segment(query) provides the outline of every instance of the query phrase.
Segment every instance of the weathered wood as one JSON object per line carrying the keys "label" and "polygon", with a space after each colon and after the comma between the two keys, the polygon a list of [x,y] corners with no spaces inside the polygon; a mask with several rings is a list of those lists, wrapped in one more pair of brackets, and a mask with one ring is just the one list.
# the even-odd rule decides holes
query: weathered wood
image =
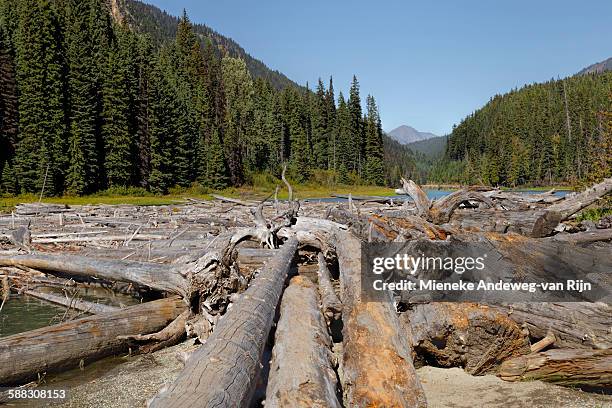
{"label": "weathered wood", "polygon": [[134,306],[110,313],[82,318],[65,323],[7,337],[0,340],[0,385],[6,385],[22,383],[37,378],[37,374],[55,372],[78,366],[81,362],[88,363],[100,358],[127,350],[128,342],[116,337],[136,333],[146,334],[163,328],[185,310],[185,304],[177,298],[169,298]]}
{"label": "weathered wood", "polygon": [[559,223],[565,220],[582,209],[592,204],[612,191],[612,178],[609,178],[587,189],[583,192],[569,196],[566,196],[564,200],[558,202],[546,208],[539,216],[534,224],[531,236],[536,237],[543,237],[549,235]]}
{"label": "weathered wood", "polygon": [[120,308],[103,304],[84,301],[77,299],[73,299],[35,291],[31,290],[26,290],[21,292],[29,296],[55,304],[61,305],[67,308],[76,310],[87,313],[96,314],[112,313],[120,310]]}
{"label": "weathered wood", "polygon": [[227,312],[205,344],[192,354],[186,363],[185,368],[174,382],[159,393],[151,403],[150,407],[239,407],[248,406],[254,392],[261,367],[261,359],[287,275],[297,248],[297,240],[291,238],[264,268],[247,290]]}
{"label": "weathered wood", "polygon": [[398,316],[390,296],[387,302],[361,302],[361,280],[360,241],[348,233],[338,233],[336,244],[340,271],[341,291],[341,299],[343,303],[343,375],[341,379],[343,387],[345,406],[356,407],[382,406],[387,407],[426,407],[426,399],[412,362],[410,342],[403,333]]}
{"label": "weathered wood", "polygon": [[561,348],[601,349],[612,348],[612,331],[610,331],[610,323],[612,319],[612,306],[604,303],[568,302],[553,303],[547,302],[545,303],[515,303],[503,306],[494,306],[510,318],[528,329],[531,337],[538,339],[544,338],[550,330],[555,337],[555,346]]}
{"label": "weathered wood", "polygon": [[406,193],[411,197],[414,202],[416,206],[418,215],[421,216],[427,217],[429,210],[431,206],[431,202],[426,194],[414,181],[410,180],[406,180],[402,178],[403,188]]}
{"label": "weathered wood", "polygon": [[267,408],[301,407],[336,408],[342,407],[337,397],[337,382],[334,370],[334,359],[331,349],[331,340],[324,320],[319,309],[319,298],[315,286],[307,277],[295,276],[283,295],[280,311],[280,318],[276,331],[265,404]]}
{"label": "weathered wood", "polygon": [[149,353],[177,344],[185,338],[187,321],[192,315],[191,310],[187,309],[169,324],[160,331],[155,333],[118,336],[117,339],[133,340],[137,342],[143,342],[147,344],[139,345],[139,352],[145,353]]}
{"label": "weathered wood", "polygon": [[492,200],[479,192],[470,190],[458,190],[434,202],[428,211],[427,216],[434,224],[443,224],[449,221],[453,213],[461,204],[474,201],[481,202],[492,208],[494,207]]}
{"label": "weathered wood", "polygon": [[244,200],[227,197],[215,194],[211,194],[211,196],[218,200],[234,204],[248,207],[252,207],[257,206],[257,203],[252,201],[246,201]]}
{"label": "weathered wood", "polygon": [[[468,281],[477,282],[481,280],[496,282],[500,280],[507,282],[514,281],[539,283],[546,282],[564,282],[568,279],[580,279],[597,284],[593,291],[548,291],[536,286],[535,292],[517,291],[512,292],[513,299],[517,302],[550,301],[604,301],[610,297],[611,285],[606,279],[612,269],[612,248],[585,248],[563,242],[556,241],[552,238],[534,239],[515,234],[499,234],[495,233],[469,234],[464,232],[455,234],[445,241],[433,241],[421,239],[408,241],[404,246],[404,253],[422,253],[429,257],[453,258],[464,257],[469,254],[482,257],[483,269],[473,269],[467,274],[461,275],[447,270],[419,268],[414,275],[405,278],[410,279],[431,279],[435,275],[437,280],[445,279],[449,282]],[[481,303],[498,302],[504,301],[498,292],[465,292],[460,299],[456,293],[451,300],[477,301]],[[435,300],[442,301],[448,298],[419,298],[419,293],[404,291],[401,294],[404,301],[412,303],[424,300]],[[508,297],[507,302],[513,301]]]}
{"label": "weathered wood", "polygon": [[331,281],[331,275],[327,266],[324,254],[320,252],[318,255],[318,281],[321,298],[323,312],[328,322],[332,320],[336,320],[340,318],[342,311],[342,305],[335,291]]}
{"label": "weathered wood", "polygon": [[101,259],[71,255],[50,255],[39,253],[38,254],[9,256],[0,256],[0,266],[24,266],[55,274],[86,278],[97,278],[112,281],[120,281],[132,283],[153,289],[185,296],[187,291],[187,283],[177,270],[167,265],[123,260]]}
{"label": "weathered wood", "polygon": [[401,319],[408,328],[414,350],[424,363],[445,367],[462,367],[471,375],[480,375],[494,371],[501,362],[510,357],[526,354],[530,352],[529,339],[519,325],[502,312],[486,306],[469,303],[432,303],[415,305],[412,309],[402,314]]}
{"label": "weathered wood", "polygon": [[612,349],[597,350],[553,349],[543,352],[520,356],[506,361],[501,365],[498,375],[501,379],[508,381],[527,381],[538,380],[550,382],[560,385],[584,387],[604,387],[609,388],[612,384]]}

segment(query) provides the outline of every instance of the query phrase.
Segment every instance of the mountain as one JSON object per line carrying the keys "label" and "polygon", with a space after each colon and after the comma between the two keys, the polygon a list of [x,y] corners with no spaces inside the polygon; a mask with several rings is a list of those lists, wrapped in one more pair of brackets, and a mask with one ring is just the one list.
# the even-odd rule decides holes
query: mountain
{"label": "mountain", "polygon": [[413,142],[406,145],[409,149],[415,152],[419,152],[428,157],[433,159],[442,157],[445,152],[448,140],[448,136],[441,136],[437,137],[434,137],[424,140]]}
{"label": "mountain", "polygon": [[[113,17],[118,21],[125,22],[135,31],[149,35],[155,44],[159,46],[174,40],[176,36],[179,19],[152,5],[136,0],[109,0]],[[280,72],[269,68],[261,61],[248,54],[240,45],[230,38],[222,35],[206,25],[193,23],[193,30],[203,43],[207,39],[211,40],[216,49],[226,51],[231,57],[244,59],[249,71],[254,78],[263,78],[267,80],[277,89],[282,89],[289,86],[299,86]]]}
{"label": "mountain", "polygon": [[387,133],[389,136],[397,141],[402,144],[407,144],[436,137],[438,136],[431,133],[425,132],[421,132],[417,130],[410,126],[403,125]]}
{"label": "mountain", "polygon": [[595,64],[591,65],[584,69],[580,71],[577,75],[583,75],[597,73],[601,73],[607,71],[612,71],[612,58],[609,58],[605,60]]}

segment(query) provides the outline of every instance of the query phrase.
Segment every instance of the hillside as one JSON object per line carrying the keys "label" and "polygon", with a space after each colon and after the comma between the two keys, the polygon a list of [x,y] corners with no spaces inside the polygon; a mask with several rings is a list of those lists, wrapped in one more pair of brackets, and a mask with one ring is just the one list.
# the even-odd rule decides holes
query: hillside
{"label": "hillside", "polygon": [[402,144],[407,144],[436,137],[438,136],[428,132],[421,132],[410,126],[402,125],[387,133],[390,137]]}
{"label": "hillside", "polygon": [[[531,85],[492,98],[486,105],[464,119],[453,131],[449,139],[445,166],[455,169],[454,180],[438,180],[513,186],[527,184],[576,183],[610,176],[612,171],[612,71],[599,74],[578,76]],[[438,169],[437,173],[449,176],[448,169]]]}
{"label": "hillside", "polygon": [[[179,18],[171,15],[152,5],[136,0],[111,0],[112,10],[118,10],[121,16],[132,28],[139,32],[148,34],[156,45],[161,45],[173,41],[176,36]],[[262,78],[268,80],[277,90],[289,86],[298,86],[294,82],[278,71],[270,69],[261,61],[248,54],[240,45],[230,38],[222,35],[204,24],[194,23],[193,30],[203,43],[207,38],[211,40],[216,49],[226,50],[231,57],[244,59],[251,75],[255,78]],[[113,13],[116,19],[117,14]]]}
{"label": "hillside", "polygon": [[580,71],[577,75],[583,75],[596,73],[600,73],[608,71],[612,71],[612,58],[609,58],[601,62],[594,64],[591,65],[584,69]]}
{"label": "hillside", "polygon": [[440,136],[407,144],[406,146],[413,151],[421,153],[426,156],[433,159],[442,157],[445,153],[447,145],[448,136]]}

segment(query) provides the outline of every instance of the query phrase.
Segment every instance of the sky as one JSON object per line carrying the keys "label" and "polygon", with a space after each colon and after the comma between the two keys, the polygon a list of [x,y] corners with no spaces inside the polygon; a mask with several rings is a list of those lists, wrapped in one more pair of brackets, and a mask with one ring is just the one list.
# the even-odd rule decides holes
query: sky
{"label": "sky", "polygon": [[346,96],[353,74],[358,76],[363,100],[371,93],[379,104],[384,129],[388,131],[403,124],[441,135],[449,133],[453,125],[484,104],[493,96],[527,84],[572,75],[587,66],[612,56],[612,1],[520,0],[505,1],[477,0],[382,0],[378,1],[346,0],[250,0],[144,0],[178,16],[186,9],[192,21],[206,25],[238,42],[247,52],[300,84],[315,84],[320,76],[326,82],[331,74],[336,92],[342,90]]}

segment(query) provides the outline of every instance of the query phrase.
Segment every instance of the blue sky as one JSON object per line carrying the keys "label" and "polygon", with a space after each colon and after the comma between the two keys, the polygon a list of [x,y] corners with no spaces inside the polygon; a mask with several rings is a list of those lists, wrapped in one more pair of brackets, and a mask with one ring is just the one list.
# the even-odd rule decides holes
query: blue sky
{"label": "blue sky", "polygon": [[193,21],[204,23],[241,44],[250,54],[302,84],[333,75],[336,89],[346,92],[353,74],[359,77],[363,96],[372,93],[379,103],[385,131],[406,123],[420,130],[444,134],[464,117],[487,102],[491,96],[525,84],[573,74],[584,67],[612,56],[612,1],[520,0],[504,1],[446,0],[442,1],[386,0],[381,1],[343,0],[265,0],[257,1],[235,0],[145,0],[177,16],[185,7]]}

